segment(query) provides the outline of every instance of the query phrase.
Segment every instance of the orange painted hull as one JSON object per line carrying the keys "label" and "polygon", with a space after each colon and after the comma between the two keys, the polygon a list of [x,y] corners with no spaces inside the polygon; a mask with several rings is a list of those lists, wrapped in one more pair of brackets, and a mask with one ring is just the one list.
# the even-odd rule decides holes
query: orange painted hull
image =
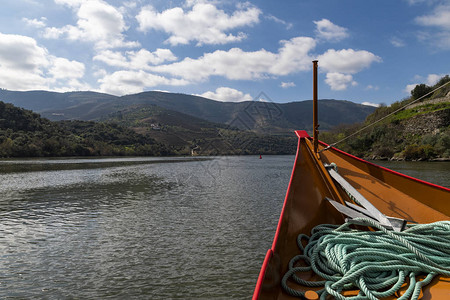
{"label": "orange painted hull", "polygon": [[[344,223],[344,217],[331,205],[324,198],[328,197],[339,202],[348,201],[348,195],[335,185],[322,164],[333,162],[337,164],[340,175],[346,179],[352,186],[384,214],[392,217],[396,217],[421,223],[428,223],[445,220],[450,220],[450,189],[431,184],[378,166],[355,157],[334,148],[321,152],[318,157],[313,151],[313,146],[309,136],[303,131],[296,131],[299,140],[296,158],[289,186],[272,246],[268,251],[261,270],[254,293],[253,299],[295,299],[284,292],[281,287],[280,280],[288,269],[289,260],[300,252],[296,244],[296,239],[299,233],[309,234],[312,228],[320,224],[340,224]],[[427,286],[423,290],[423,299],[450,299],[450,278],[437,277]],[[325,148],[327,144],[319,143],[319,150]],[[314,275],[305,274],[306,277]]]}

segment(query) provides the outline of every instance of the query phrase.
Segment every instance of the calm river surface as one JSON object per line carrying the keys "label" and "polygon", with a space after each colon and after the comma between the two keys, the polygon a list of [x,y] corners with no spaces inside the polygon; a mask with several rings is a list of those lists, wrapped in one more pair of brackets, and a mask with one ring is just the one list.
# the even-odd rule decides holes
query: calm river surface
{"label": "calm river surface", "polygon": [[[266,250],[270,248],[292,169],[295,156],[266,156],[261,160],[255,156],[210,158],[202,160],[187,158],[131,158],[0,160],[0,299],[108,299],[250,299]],[[385,166],[442,185],[450,186],[450,163],[398,163],[380,162]]]}

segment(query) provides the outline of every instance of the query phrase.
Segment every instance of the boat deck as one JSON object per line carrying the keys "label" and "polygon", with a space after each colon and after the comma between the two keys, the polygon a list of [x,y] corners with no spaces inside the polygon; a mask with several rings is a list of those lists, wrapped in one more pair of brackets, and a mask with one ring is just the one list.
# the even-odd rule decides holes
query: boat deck
{"label": "boat deck", "polygon": [[[340,187],[335,185],[323,164],[335,163],[341,176],[345,178],[350,184],[379,210],[387,216],[396,217],[421,223],[428,223],[445,220],[450,220],[450,189],[445,188],[412,178],[365,161],[333,148],[317,154],[313,152],[313,147],[309,137],[306,132],[298,131],[299,141],[295,164],[292,173],[291,179],[272,246],[267,253],[255,291],[254,299],[296,299],[284,292],[280,284],[281,278],[288,269],[288,264],[291,258],[301,253],[296,244],[296,239],[299,233],[309,234],[312,228],[320,224],[344,224],[344,217],[329,203],[324,199],[327,197],[342,203],[352,200]],[[436,278],[423,289],[423,299],[450,299],[450,278]],[[300,275],[307,279],[316,276],[307,273]],[[328,145],[320,143],[319,150],[323,149]],[[305,288],[291,284],[295,288],[306,290]],[[387,299],[395,299],[400,295],[396,295]]]}

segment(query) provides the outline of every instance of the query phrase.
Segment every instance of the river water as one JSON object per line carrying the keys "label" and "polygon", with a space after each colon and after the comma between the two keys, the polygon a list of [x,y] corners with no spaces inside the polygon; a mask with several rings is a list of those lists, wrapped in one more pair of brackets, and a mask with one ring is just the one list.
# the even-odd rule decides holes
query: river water
{"label": "river water", "polygon": [[[250,299],[266,250],[270,248],[292,169],[294,156],[239,157],[195,158],[135,158],[0,160],[0,299],[238,299]],[[390,168],[449,187],[450,163],[396,163]]]}

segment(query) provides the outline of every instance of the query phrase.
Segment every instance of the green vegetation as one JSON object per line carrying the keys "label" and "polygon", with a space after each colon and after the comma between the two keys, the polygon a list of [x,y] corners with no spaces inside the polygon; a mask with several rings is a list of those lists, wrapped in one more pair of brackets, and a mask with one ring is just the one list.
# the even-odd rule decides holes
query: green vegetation
{"label": "green vegetation", "polygon": [[[297,140],[292,129],[310,129],[311,106],[309,101],[280,104],[258,102],[224,103],[193,96],[167,93],[149,92],[121,97],[87,92],[66,93],[1,91],[0,96],[17,97],[19,102],[46,110],[47,115],[65,119],[84,119],[97,121],[50,121],[33,112],[0,102],[0,157],[141,155],[146,156],[181,155],[235,155],[258,154],[295,154]],[[355,155],[368,158],[420,159],[450,158],[450,102],[444,98],[450,91],[450,84],[444,88],[430,93],[438,86],[450,81],[449,76],[445,76],[435,86],[419,85],[414,88],[410,98],[377,109],[369,115],[374,108],[345,101],[320,100],[321,129],[325,129],[344,122],[353,123],[362,116],[368,115],[365,123],[360,125],[342,125],[328,132],[321,132],[320,139],[328,143],[333,143],[352,134],[361,128],[378,120],[382,121],[339,144],[339,148]],[[417,99],[421,101],[406,109],[398,110]]]}
{"label": "green vegetation", "polygon": [[424,84],[417,85],[411,92],[411,97],[394,103],[388,107],[384,106],[380,107],[372,114],[368,116],[364,124],[338,127],[328,132],[321,133],[320,139],[330,144],[337,142],[359,130],[363,127],[373,123],[378,120],[385,118],[380,122],[338,144],[337,147],[345,151],[360,157],[380,159],[430,160],[439,158],[450,159],[450,100],[447,96],[450,91],[450,83],[421,100],[418,105],[407,107],[392,115],[395,111],[432,91],[442,85],[450,81],[448,74],[435,85],[430,87]]}
{"label": "green vegetation", "polygon": [[152,139],[138,134],[131,130],[117,125],[82,121],[72,121],[52,122],[28,110],[18,108],[0,101],[0,157],[28,157],[51,156],[86,156],[109,155],[167,155],[174,154],[164,145],[157,143]]}
{"label": "green vegetation", "polygon": [[206,121],[153,105],[149,106],[136,105],[112,114],[102,122],[84,121],[75,120],[52,122],[31,111],[15,107],[11,104],[0,102],[0,157],[101,156],[122,156],[126,155],[139,156],[194,155],[226,155],[249,154],[294,154],[296,147],[296,140],[295,136],[289,137],[262,135],[249,131],[245,131]]}
{"label": "green vegetation", "polygon": [[[293,130],[300,129],[310,130],[312,125],[312,101],[305,101],[286,103],[251,101],[235,103],[215,101],[197,96],[152,91],[119,97],[93,92],[74,92],[60,93],[44,91],[30,91],[24,92],[0,90],[0,99],[26,109],[30,109],[53,121],[70,120],[94,121],[98,123],[74,121],[55,123],[42,119],[42,123],[51,124],[44,128],[22,130],[9,122],[22,122],[19,116],[7,115],[1,128],[0,157],[13,156],[112,155],[186,155],[271,154],[295,154],[297,141]],[[331,129],[335,124],[360,122],[376,108],[345,101],[324,99],[320,101],[321,129]],[[41,146],[44,142],[49,143],[48,147]]]}
{"label": "green vegetation", "polygon": [[294,136],[282,136],[258,134],[251,131],[246,131],[226,129],[221,129],[219,132],[219,139],[212,139],[196,141],[200,151],[199,154],[215,155],[219,154],[234,155],[265,154],[295,154],[297,143],[297,138]]}
{"label": "green vegetation", "polygon": [[163,144],[168,145],[172,151],[178,155],[236,155],[259,154],[295,154],[297,142],[297,138],[293,134],[290,136],[282,136],[262,134],[247,130],[242,130],[225,125],[211,122],[175,111],[167,109],[154,105],[135,105],[109,115],[104,121],[109,123],[113,123],[128,127]]}

